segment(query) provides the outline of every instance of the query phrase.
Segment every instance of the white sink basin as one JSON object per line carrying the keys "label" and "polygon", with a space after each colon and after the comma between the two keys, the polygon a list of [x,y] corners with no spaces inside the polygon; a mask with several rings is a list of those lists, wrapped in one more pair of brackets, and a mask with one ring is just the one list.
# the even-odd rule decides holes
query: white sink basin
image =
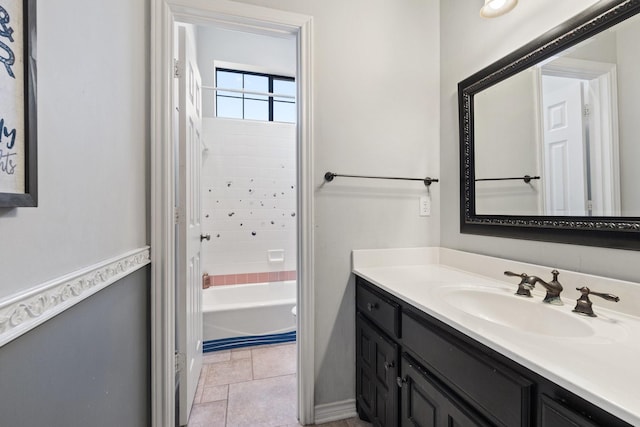
{"label": "white sink basin", "polygon": [[539,298],[529,298],[517,296],[510,291],[499,289],[464,287],[446,287],[441,289],[440,296],[442,300],[456,309],[482,320],[525,332],[555,337],[582,338],[594,335],[595,331],[589,323],[565,307],[552,306],[547,304],[543,304]]}

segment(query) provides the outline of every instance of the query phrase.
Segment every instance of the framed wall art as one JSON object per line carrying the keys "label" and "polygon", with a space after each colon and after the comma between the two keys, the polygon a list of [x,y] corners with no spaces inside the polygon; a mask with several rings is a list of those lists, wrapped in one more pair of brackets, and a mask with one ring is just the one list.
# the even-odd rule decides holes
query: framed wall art
{"label": "framed wall art", "polygon": [[36,75],[36,0],[0,0],[0,208],[23,207],[37,207],[37,140]]}

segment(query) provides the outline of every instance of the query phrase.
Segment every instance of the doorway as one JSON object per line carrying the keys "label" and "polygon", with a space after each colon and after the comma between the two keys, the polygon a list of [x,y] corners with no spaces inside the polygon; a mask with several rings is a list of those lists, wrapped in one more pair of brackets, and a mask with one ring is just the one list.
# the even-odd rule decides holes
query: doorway
{"label": "doorway", "polygon": [[564,57],[554,59],[542,65],[538,74],[540,125],[540,154],[542,174],[545,178],[542,197],[545,215],[574,216],[619,216],[620,205],[616,64]]}
{"label": "doorway", "polygon": [[175,154],[171,142],[175,131],[172,121],[171,89],[174,70],[173,56],[174,22],[197,24],[218,23],[228,28],[243,29],[252,28],[270,34],[289,34],[295,37],[297,52],[297,127],[295,132],[297,144],[296,162],[297,166],[296,186],[299,190],[296,211],[297,247],[297,287],[298,313],[297,320],[298,342],[296,359],[298,368],[297,382],[298,420],[304,424],[312,423],[314,418],[313,379],[314,368],[313,353],[313,251],[311,214],[313,201],[311,159],[312,146],[311,93],[311,17],[225,1],[216,1],[204,3],[196,1],[178,2],[158,0],[152,3],[152,115],[151,119],[152,157],[152,193],[151,208],[154,213],[151,218],[152,264],[152,355],[152,416],[154,425],[171,425],[175,417],[175,380],[176,365],[174,328],[176,316],[175,308],[176,270],[173,261],[177,258],[174,208],[177,192],[175,186]]}

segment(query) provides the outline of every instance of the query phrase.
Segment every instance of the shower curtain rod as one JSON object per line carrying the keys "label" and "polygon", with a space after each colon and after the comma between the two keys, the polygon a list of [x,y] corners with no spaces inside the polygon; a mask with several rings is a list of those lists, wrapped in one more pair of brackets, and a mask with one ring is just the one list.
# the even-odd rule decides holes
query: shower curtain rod
{"label": "shower curtain rod", "polygon": [[288,95],[278,94],[270,92],[264,92],[250,91],[242,89],[237,89],[221,88],[210,86],[202,86],[202,90],[208,90],[226,92],[239,93],[252,95],[272,97],[280,98],[293,99],[295,101],[296,97],[292,95]]}
{"label": "shower curtain rod", "polygon": [[422,181],[425,186],[429,186],[433,183],[438,183],[440,179],[428,177],[424,178],[417,178],[395,177],[369,176],[361,175],[354,175],[338,174],[330,172],[325,172],[324,179],[328,182],[333,181],[335,177],[344,177],[357,178],[376,179],[397,180],[418,181]]}

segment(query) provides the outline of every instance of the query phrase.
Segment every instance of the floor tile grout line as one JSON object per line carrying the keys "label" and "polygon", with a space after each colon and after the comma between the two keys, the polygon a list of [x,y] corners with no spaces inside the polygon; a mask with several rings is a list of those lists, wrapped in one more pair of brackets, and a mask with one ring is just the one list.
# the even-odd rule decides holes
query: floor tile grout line
{"label": "floor tile grout line", "polygon": [[252,380],[255,380],[254,375],[253,353],[254,350],[252,349],[250,350],[251,368],[251,372]]}

